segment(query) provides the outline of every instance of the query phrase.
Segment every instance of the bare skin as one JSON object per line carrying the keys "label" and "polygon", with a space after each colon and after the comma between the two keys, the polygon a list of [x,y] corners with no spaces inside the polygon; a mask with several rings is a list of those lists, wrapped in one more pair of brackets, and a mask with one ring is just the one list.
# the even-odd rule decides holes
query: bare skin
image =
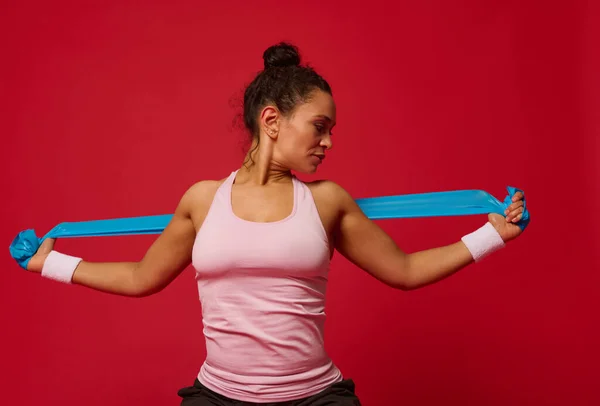
{"label": "bare skin", "polygon": [[[240,167],[232,189],[232,205],[234,213],[242,219],[257,222],[272,222],[288,217],[293,207],[292,171],[304,173],[314,173],[332,146],[332,129],[335,125],[336,115],[335,103],[329,94],[316,90],[309,101],[298,106],[290,116],[284,116],[273,106],[264,107],[259,116],[260,130],[258,148],[252,152],[253,165]],[[329,241],[331,256],[336,250],[357,266],[388,286],[403,290],[416,289],[445,279],[473,262],[472,256],[462,241],[413,253],[405,253],[377,224],[366,217],[354,200],[342,187],[329,180],[308,183]],[[81,261],[73,276],[73,283],[113,294],[138,297],[147,296],[161,291],[191,263],[192,247],[217,190],[224,179],[201,181],[190,187],[181,198],[171,221],[139,262],[116,262],[104,263]],[[515,224],[521,219],[523,211],[523,194],[518,191],[504,216],[492,213],[487,217],[506,243],[521,235],[521,229]],[[28,271],[41,272],[45,259],[54,246],[55,240],[47,239],[30,261]]]}

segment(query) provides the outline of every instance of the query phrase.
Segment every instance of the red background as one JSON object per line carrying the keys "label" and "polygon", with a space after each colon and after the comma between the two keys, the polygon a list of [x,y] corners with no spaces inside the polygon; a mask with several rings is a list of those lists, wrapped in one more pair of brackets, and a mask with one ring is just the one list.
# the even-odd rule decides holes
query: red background
{"label": "red background", "polygon": [[[331,83],[339,110],[334,149],[317,176],[335,180],[357,197],[480,188],[503,200],[507,184],[525,189],[533,218],[529,229],[508,248],[438,284],[412,292],[392,291],[338,256],[333,260],[328,300],[327,348],[336,363],[355,383],[364,405],[598,405],[599,322],[598,196],[598,110],[598,6],[581,2],[466,1],[374,2],[354,6],[347,2],[132,2],[28,2],[12,0],[1,5],[2,148],[0,154],[3,203],[0,235],[6,250],[0,259],[2,349],[0,403],[27,405],[176,405],[176,390],[192,383],[204,357],[201,312],[191,266],[162,293],[143,299],[131,299],[55,283],[22,271],[9,256],[8,245],[19,231],[33,227],[40,236],[59,222],[171,213],[185,189],[198,180],[223,178],[242,163],[244,134],[233,123],[242,89],[262,67],[261,51],[279,40],[295,41],[305,56]],[[485,216],[380,221],[406,252],[451,243],[485,222]],[[56,249],[97,261],[138,260],[156,236],[62,239]]]}

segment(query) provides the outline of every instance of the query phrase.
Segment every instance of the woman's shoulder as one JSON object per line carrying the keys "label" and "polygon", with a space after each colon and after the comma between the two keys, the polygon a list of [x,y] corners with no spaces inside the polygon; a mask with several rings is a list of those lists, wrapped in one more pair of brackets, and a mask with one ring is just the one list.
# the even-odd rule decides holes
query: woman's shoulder
{"label": "woman's shoulder", "polygon": [[319,179],[317,180],[307,181],[303,181],[312,191],[325,192],[332,192],[336,193],[343,189],[339,184],[331,180],[327,179]]}
{"label": "woman's shoulder", "polygon": [[321,180],[316,180],[308,182],[304,182],[310,190],[315,200],[321,201],[331,205],[335,205],[336,207],[341,208],[353,199],[346,189],[339,184],[331,180],[323,179]]}
{"label": "woman's shoulder", "polygon": [[217,180],[210,180],[212,179],[198,181],[189,186],[183,195],[182,200],[186,200],[192,202],[196,205],[203,202],[211,202],[213,199],[215,194],[218,189],[223,183],[227,178]]}
{"label": "woman's shoulder", "polygon": [[211,205],[216,193],[219,188],[227,178],[217,180],[204,180],[198,181],[189,186],[181,198],[177,209],[184,215],[192,220],[197,231],[202,223]]}
{"label": "woman's shoulder", "polygon": [[218,180],[214,180],[210,179],[197,181],[186,188],[180,199],[179,205],[181,209],[189,213],[193,212],[202,211],[210,206],[218,189],[227,178],[225,178]]}

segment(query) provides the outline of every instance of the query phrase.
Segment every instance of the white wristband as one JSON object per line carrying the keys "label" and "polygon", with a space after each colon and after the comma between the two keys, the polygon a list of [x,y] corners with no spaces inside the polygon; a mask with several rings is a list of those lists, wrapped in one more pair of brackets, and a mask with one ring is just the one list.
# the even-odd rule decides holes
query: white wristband
{"label": "white wristband", "polygon": [[82,258],[75,257],[63,254],[56,251],[51,251],[45,260],[41,275],[44,277],[68,284],[72,283],[72,278],[76,268],[82,260]]}
{"label": "white wristband", "polygon": [[461,239],[471,253],[476,263],[482,259],[505,246],[503,239],[491,223],[487,222],[485,225],[473,232],[462,237]]}

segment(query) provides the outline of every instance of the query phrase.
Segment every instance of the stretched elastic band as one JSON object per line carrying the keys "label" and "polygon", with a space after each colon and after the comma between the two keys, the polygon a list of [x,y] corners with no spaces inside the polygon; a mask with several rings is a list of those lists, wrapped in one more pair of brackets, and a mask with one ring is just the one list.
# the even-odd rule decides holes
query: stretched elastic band
{"label": "stretched elastic band", "polygon": [[[356,199],[357,204],[370,219],[387,219],[470,215],[494,213],[504,215],[504,211],[512,202],[513,195],[522,190],[508,186],[508,194],[502,203],[490,194],[482,190],[465,190],[389,196]],[[41,243],[48,238],[63,238],[154,234],[160,234],[172,218],[172,214],[149,216],[60,223],[51,230],[42,238],[38,238],[32,229],[24,230],[17,235],[10,246],[10,253],[20,266],[26,269],[29,260],[37,251]],[[521,219],[517,224],[523,231],[531,221],[524,197],[524,212]]]}

